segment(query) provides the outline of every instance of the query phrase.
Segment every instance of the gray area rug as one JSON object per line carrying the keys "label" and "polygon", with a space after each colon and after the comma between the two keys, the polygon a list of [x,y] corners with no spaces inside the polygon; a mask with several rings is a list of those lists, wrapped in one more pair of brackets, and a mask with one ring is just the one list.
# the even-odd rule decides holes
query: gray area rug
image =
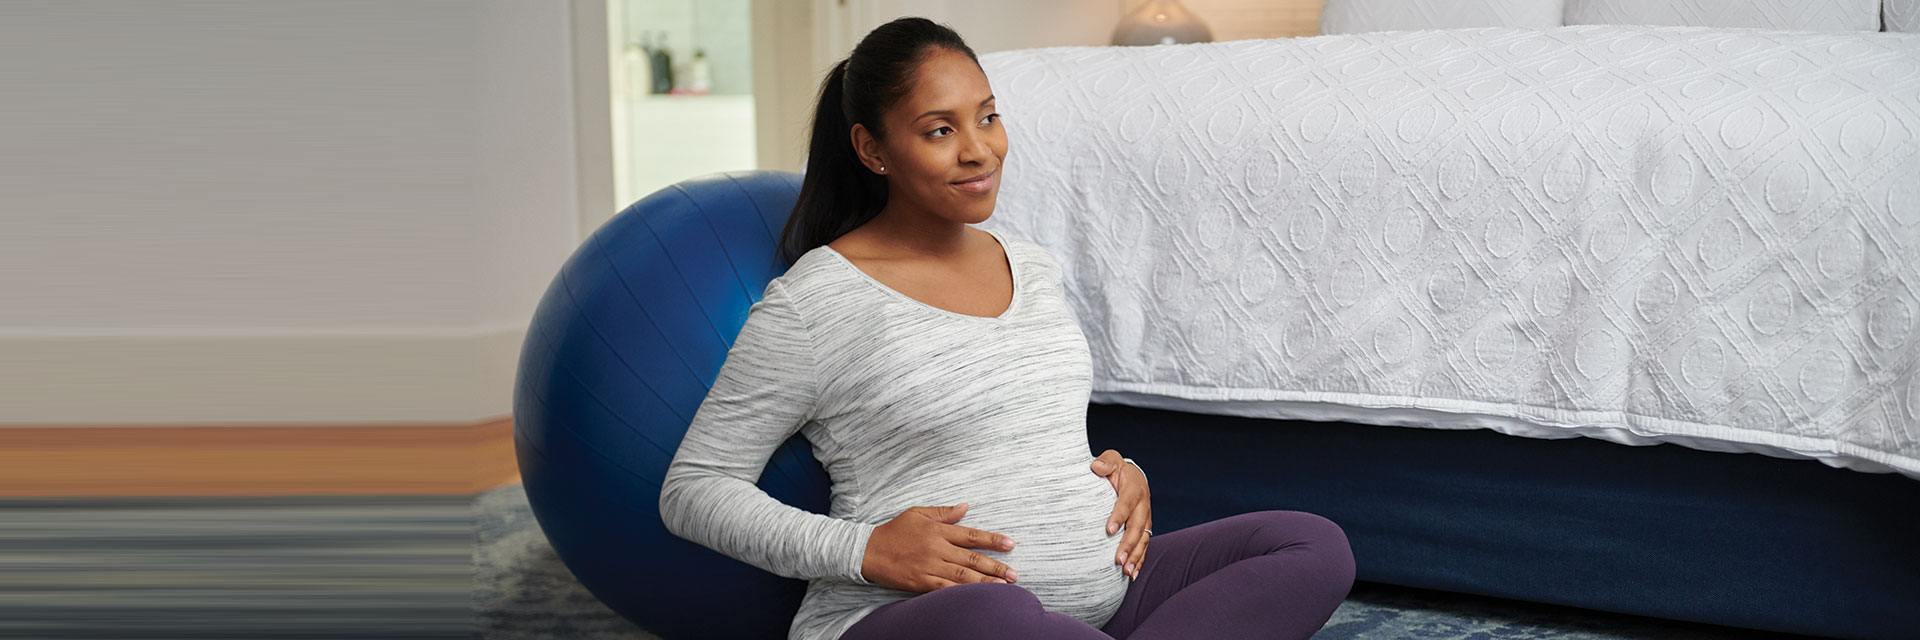
{"label": "gray area rug", "polygon": [[0,500],[0,638],[120,639],[315,638],[473,638],[471,608],[472,498],[465,496],[402,497],[89,499]]}
{"label": "gray area rug", "polygon": [[[532,514],[522,486],[514,485],[480,494],[475,501],[474,605],[481,637],[504,640],[579,638],[657,638],[609,610],[577,583],[548,544]],[[1361,583],[1331,618],[1315,640],[1372,639],[1443,639],[1450,640],[1539,639],[1568,640],[1790,638],[1798,637],[1504,600]]]}

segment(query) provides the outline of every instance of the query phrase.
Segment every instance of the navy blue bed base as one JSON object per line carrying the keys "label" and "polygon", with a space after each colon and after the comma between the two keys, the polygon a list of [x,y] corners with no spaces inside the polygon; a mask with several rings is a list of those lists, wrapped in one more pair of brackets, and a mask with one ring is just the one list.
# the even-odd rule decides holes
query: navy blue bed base
{"label": "navy blue bed base", "polygon": [[1672,445],[1628,446],[1587,438],[1552,440],[1515,437],[1484,430],[1452,430],[1244,418],[1098,404],[1089,407],[1088,427],[1093,453],[1114,448],[1140,461],[1151,477],[1156,528],[1164,532],[1243,512],[1269,509],[1304,510],[1326,516],[1342,526],[1352,543],[1361,580],[1756,629],[1848,638],[1920,638],[1920,481],[1895,474],[1872,474],[1829,467],[1814,461],[1701,451]]}

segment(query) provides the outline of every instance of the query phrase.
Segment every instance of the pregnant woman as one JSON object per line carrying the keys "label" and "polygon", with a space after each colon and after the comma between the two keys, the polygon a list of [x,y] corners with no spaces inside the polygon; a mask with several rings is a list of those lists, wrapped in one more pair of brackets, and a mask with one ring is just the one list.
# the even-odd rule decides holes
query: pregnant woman
{"label": "pregnant woman", "polygon": [[[780,245],[791,266],[754,305],[667,472],[659,501],[666,527],[679,536],[782,576],[810,581],[788,636],[793,639],[990,638],[1019,639],[1307,638],[1323,625],[1351,587],[1354,563],[1343,531],[1325,518],[1290,510],[1247,513],[1153,536],[1149,484],[1141,470],[1114,450],[1092,457],[1084,423],[1091,386],[1090,351],[1063,295],[1060,267],[1045,248],[1019,237],[969,226],[991,217],[1009,143],[988,80],[970,48],[952,30],[921,18],[902,18],[875,29],[825,78],[814,120],[806,176]],[[754,486],[772,452],[795,432],[804,434],[832,481],[830,514],[820,515],[782,504]]]}

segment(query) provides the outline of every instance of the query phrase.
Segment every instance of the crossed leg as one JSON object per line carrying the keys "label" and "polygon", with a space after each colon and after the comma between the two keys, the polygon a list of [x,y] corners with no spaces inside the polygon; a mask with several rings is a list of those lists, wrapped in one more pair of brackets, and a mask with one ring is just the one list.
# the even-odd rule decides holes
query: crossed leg
{"label": "crossed leg", "polygon": [[1065,614],[1046,611],[1035,595],[1016,584],[978,583],[955,585],[877,608],[842,635],[842,640],[983,638],[1089,640],[1157,640],[1177,638],[1308,638],[1324,624],[1352,586],[1355,565],[1345,535],[1336,524],[1316,515],[1294,511],[1260,511],[1237,515],[1156,536],[1137,579],[1131,582],[1120,608],[1104,627],[1098,629]]}

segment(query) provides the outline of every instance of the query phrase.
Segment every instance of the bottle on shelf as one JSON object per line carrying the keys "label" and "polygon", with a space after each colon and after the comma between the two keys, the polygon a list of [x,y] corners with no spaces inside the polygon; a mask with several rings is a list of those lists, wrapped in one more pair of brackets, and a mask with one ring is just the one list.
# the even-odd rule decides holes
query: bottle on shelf
{"label": "bottle on shelf", "polygon": [[653,93],[660,94],[665,94],[670,92],[674,85],[672,62],[667,42],[667,32],[661,30],[657,46],[653,53],[652,58]]}
{"label": "bottle on shelf", "polygon": [[710,93],[712,89],[712,83],[710,65],[702,49],[696,49],[692,60],[689,64],[689,71],[687,83],[687,88],[690,93],[697,95],[705,95]]}
{"label": "bottle on shelf", "polygon": [[653,77],[652,44],[649,35],[643,35],[641,41],[629,42],[625,54],[628,77],[627,95],[631,99],[651,94],[653,90]]}

